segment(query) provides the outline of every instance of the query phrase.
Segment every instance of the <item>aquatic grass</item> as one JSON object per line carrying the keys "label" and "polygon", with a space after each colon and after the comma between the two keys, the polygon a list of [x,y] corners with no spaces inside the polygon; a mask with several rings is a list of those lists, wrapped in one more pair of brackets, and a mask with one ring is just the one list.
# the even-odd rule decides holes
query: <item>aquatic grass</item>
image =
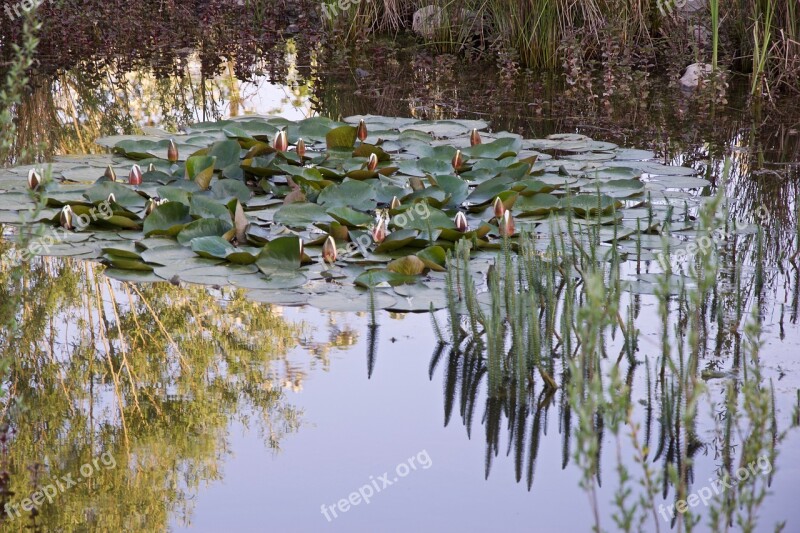
{"label": "aquatic grass", "polygon": [[711,63],[713,72],[716,73],[718,69],[719,33],[720,13],[720,9],[719,0],[709,0],[709,7],[711,19],[712,47],[712,58]]}
{"label": "aquatic grass", "polygon": [[764,92],[769,92],[769,87],[766,78],[767,63],[770,57],[770,46],[773,28],[774,4],[774,0],[766,0],[763,13],[757,12],[753,22],[753,46],[752,57],[753,61],[752,76],[751,95],[755,96],[758,95],[763,96]]}
{"label": "aquatic grass", "polygon": [[[798,91],[800,18],[797,3],[775,0],[709,1],[707,12],[688,14],[673,4],[667,11],[661,3],[639,0],[619,0],[574,2],[567,0],[432,0],[425,2],[406,0],[382,0],[373,2],[358,2],[325,22],[334,41],[352,45],[362,42],[367,36],[412,29],[412,17],[416,10],[425,7],[435,10],[424,36],[426,45],[439,53],[460,53],[469,57],[491,53],[504,71],[514,72],[521,68],[555,71],[563,69],[569,83],[593,93],[592,69],[602,63],[605,96],[630,93],[624,81],[634,76],[645,76],[653,61],[662,64],[665,56],[677,63],[667,68],[678,69],[690,62],[710,62],[714,73],[730,68],[752,74],[751,93],[755,96],[770,96],[776,87]],[[697,47],[682,47],[682,37],[689,39],[685,27],[692,21],[710,30],[710,58],[705,59],[706,51]],[[325,0],[326,5],[337,5],[336,0]]]}
{"label": "aquatic grass", "polygon": [[[577,224],[567,208],[566,222],[551,216],[549,242],[544,252],[537,251],[537,235],[523,231],[516,239],[516,247],[506,241],[486,275],[486,295],[468,297],[480,284],[461,285],[462,299],[474,298],[476,318],[483,327],[471,342],[488,376],[487,423],[487,470],[498,450],[498,410],[500,405],[509,418],[509,454],[513,448],[517,480],[523,469],[518,430],[526,413],[517,404],[539,381],[545,394],[561,390],[559,429],[563,434],[562,454],[564,467],[572,460],[581,473],[581,484],[589,498],[595,530],[601,530],[599,488],[603,484],[601,462],[604,434],[612,436],[617,445],[616,482],[613,498],[615,524],[622,530],[661,529],[655,495],[672,496],[675,504],[691,494],[697,454],[704,446],[699,433],[701,404],[713,395],[704,381],[718,374],[726,379],[725,415],[716,438],[730,470],[738,452],[740,464],[761,452],[773,455],[782,438],[774,408],[774,391],[764,383],[758,362],[760,299],[748,300],[740,256],[731,276],[731,285],[717,286],[727,248],[702,248],[688,259],[687,272],[673,268],[670,246],[666,243],[655,295],[660,335],[655,353],[640,353],[638,321],[642,295],[627,293],[616,229],[607,252],[599,237],[599,218],[589,215],[597,224]],[[710,235],[729,219],[722,187],[697,211],[697,238]],[[760,479],[735,497],[742,510],[734,517],[735,504],[726,500],[724,512],[751,530],[764,497]],[[716,334],[716,360],[733,331],[733,369],[742,373],[721,373],[701,368],[701,362],[708,359],[710,337]],[[702,515],[690,510],[672,515],[671,526],[690,531],[698,527]],[[637,369],[644,369],[645,392],[640,420],[632,389]],[[631,441],[638,471],[620,462],[623,429]],[[538,433],[531,433],[526,481],[531,488],[538,447]],[[660,224],[662,235],[670,234],[671,207]],[[650,200],[648,230],[657,227]],[[758,268],[746,286],[757,288]],[[609,347],[615,343],[621,350],[611,359]],[[730,160],[724,165],[722,184],[730,171]],[[743,327],[744,341],[738,344],[736,331]],[[751,321],[741,326],[743,314],[752,314]],[[763,263],[763,256],[756,251],[754,263]],[[567,232],[556,230],[562,224],[573,229]],[[535,431],[541,431],[538,419],[534,418]],[[461,307],[454,314],[470,313]]]}

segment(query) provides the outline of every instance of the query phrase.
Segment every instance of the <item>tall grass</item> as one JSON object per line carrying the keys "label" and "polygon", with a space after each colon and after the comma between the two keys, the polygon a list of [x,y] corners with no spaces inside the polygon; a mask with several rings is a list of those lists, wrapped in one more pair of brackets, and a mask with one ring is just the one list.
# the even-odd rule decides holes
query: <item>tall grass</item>
{"label": "tall grass", "polygon": [[[505,63],[511,62],[525,68],[557,70],[577,51],[582,56],[576,59],[579,63],[610,62],[609,49],[638,57],[642,64],[658,65],[663,71],[679,70],[694,61],[710,62],[715,70],[731,68],[753,73],[753,94],[767,94],[774,86],[800,91],[800,17],[797,1],[765,0],[743,0],[739,2],[710,1],[707,10],[692,15],[677,8],[660,11],[653,2],[642,0],[587,0],[579,2],[564,0],[387,0],[368,2],[361,0],[332,19],[327,19],[327,27],[349,44],[362,41],[370,35],[411,29],[414,11],[425,6],[435,6],[438,10],[433,22],[433,31],[423,40],[439,53],[477,52],[494,55]],[[681,36],[690,21],[708,29],[711,37],[710,48],[693,51],[683,46]],[[336,4],[335,0],[324,0],[329,5]],[[666,60],[680,63],[666,66]]]}
{"label": "tall grass", "polygon": [[760,95],[769,90],[767,85],[765,77],[767,66],[771,53],[771,44],[773,28],[774,8],[772,0],[766,0],[763,13],[758,13],[758,17],[754,19],[753,29],[752,76],[751,95]]}
{"label": "tall grass", "polygon": [[712,61],[711,61],[713,72],[717,72],[718,68],[719,33],[720,26],[719,9],[719,0],[709,0],[709,7],[711,19],[712,45]]}

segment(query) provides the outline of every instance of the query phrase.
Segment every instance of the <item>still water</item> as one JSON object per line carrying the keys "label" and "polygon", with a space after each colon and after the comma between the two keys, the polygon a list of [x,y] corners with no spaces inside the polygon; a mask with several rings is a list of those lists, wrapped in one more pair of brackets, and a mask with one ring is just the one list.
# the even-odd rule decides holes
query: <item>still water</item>
{"label": "still water", "polygon": [[[3,350],[17,361],[5,392],[20,402],[6,402],[10,427],[2,451],[3,467],[10,472],[10,503],[18,503],[44,485],[57,485],[57,494],[38,508],[39,517],[8,511],[2,530],[17,531],[32,525],[44,531],[425,531],[589,531],[596,520],[578,468],[574,466],[565,395],[559,390],[551,397],[537,392],[521,423],[489,401],[483,381],[473,388],[462,387],[469,372],[462,360],[437,344],[429,315],[379,313],[374,327],[368,315],[272,306],[249,302],[241,292],[164,284],[139,287],[106,280],[99,265],[44,258],[22,279],[23,303],[17,336],[3,336]],[[554,132],[577,132],[630,147],[651,149],[668,163],[692,166],[716,185],[724,155],[734,157],[728,187],[733,212],[744,215],[765,204],[774,215],[766,232],[766,253],[783,267],[770,272],[760,304],[763,317],[762,371],[774,387],[777,421],[782,431],[790,425],[800,385],[797,272],[787,260],[795,231],[800,116],[792,105],[775,110],[753,108],[735,82],[725,95],[689,96],[662,80],[651,80],[640,89],[626,89],[607,103],[591,101],[553,81],[529,75],[499,82],[502,74],[485,65],[468,76],[457,62],[416,55],[389,60],[379,68],[357,60],[324,68],[295,65],[290,47],[286,73],[266,74],[255,64],[241,80],[232,64],[220,64],[220,74],[208,78],[190,58],[180,78],[156,78],[146,69],[108,71],[106,77],[86,79],[80,67],[40,80],[20,111],[20,142],[42,156],[99,151],[90,140],[101,135],[249,114],[277,114],[293,120],[320,113],[335,118],[357,114],[491,120],[492,127],[538,138]],[[786,520],[786,532],[800,529],[800,510],[795,503],[800,469],[798,432],[789,432],[780,445],[768,496],[760,509],[759,532]],[[597,493],[602,528],[617,531],[611,504],[618,485],[617,461],[636,469],[629,443],[604,437]],[[698,409],[700,450],[695,454],[692,491],[714,486],[720,461],[713,439],[717,409],[706,400]],[[656,354],[659,325],[654,297],[642,298],[640,359]],[[721,334],[706,356],[724,368],[739,346]],[[630,373],[634,399],[645,403],[648,378],[641,371]],[[721,399],[726,379],[709,379],[710,398]],[[659,529],[670,530],[666,509],[658,512]],[[79,480],[72,488],[53,481],[70,475]],[[657,504],[671,505],[675,495],[658,495]],[[104,452],[112,454],[114,467],[96,459]],[[510,441],[523,434],[522,447]]]}

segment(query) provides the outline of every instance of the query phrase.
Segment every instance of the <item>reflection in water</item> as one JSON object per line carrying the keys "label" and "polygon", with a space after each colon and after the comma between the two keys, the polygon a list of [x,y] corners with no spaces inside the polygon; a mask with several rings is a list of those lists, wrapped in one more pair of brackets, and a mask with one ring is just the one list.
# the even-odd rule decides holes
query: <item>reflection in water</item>
{"label": "reflection in water", "polygon": [[[193,54],[181,62],[179,76],[161,77],[145,69],[126,71],[112,64],[102,67],[101,76],[89,75],[80,67],[55,77],[34,79],[31,88],[17,111],[18,129],[17,142],[12,152],[12,160],[17,161],[21,150],[26,147],[33,150],[30,158],[45,161],[57,154],[75,154],[96,153],[104,149],[94,144],[94,140],[102,136],[120,133],[135,133],[154,125],[175,131],[190,123],[246,114],[280,114],[290,119],[310,116],[310,82],[301,77],[295,66],[286,67],[280,76],[280,84],[267,81],[278,77],[277,73],[244,80],[237,78],[235,64],[229,61],[222,64],[222,74],[208,78],[202,73],[199,55]],[[293,66],[297,57],[294,43],[290,41],[278,53]],[[270,55],[251,66],[258,72],[269,71]]]}
{"label": "reflection in water", "polygon": [[[308,351],[323,371],[329,370],[331,348],[347,349],[364,336],[367,347],[367,378],[377,370],[377,343],[403,329],[373,321],[362,331],[341,314],[326,315],[327,339],[315,342],[301,325],[288,323],[277,309],[250,303],[238,292],[166,285],[138,286],[107,281],[93,264],[43,259],[20,280],[10,281],[6,270],[0,276],[3,319],[13,314],[20,329],[1,332],[0,348],[11,363],[2,398],[7,431],[0,427],[0,466],[10,474],[0,485],[9,503],[19,503],[55,476],[80,473],[80,468],[109,452],[118,466],[100,470],[85,483],[58,494],[57,505],[45,505],[33,521],[41,530],[55,530],[77,522],[96,530],[163,530],[173,514],[189,520],[192,498],[205,483],[223,478],[221,467],[232,446],[226,431],[234,419],[254,425],[269,448],[278,451],[284,436],[300,428],[302,414],[286,403],[282,390],[300,391],[307,371],[284,357],[295,344]],[[723,104],[713,94],[690,98],[653,81],[642,90],[618,92],[607,107],[575,91],[565,92],[559,80],[542,80],[526,75],[499,83],[500,74],[487,67],[465,69],[451,59],[386,52],[385,62],[354,59],[365,71],[313,65],[309,49],[290,42],[261,55],[250,49],[227,55],[209,46],[170,52],[158,64],[139,61],[67,62],[57,74],[42,72],[16,113],[19,129],[15,155],[24,147],[38,147],[35,157],[44,161],[55,154],[95,152],[94,138],[115,133],[134,133],[155,125],[177,129],[190,122],[251,113],[284,115],[291,119],[317,112],[334,117],[365,113],[437,119],[458,117],[490,119],[493,128],[535,137],[569,130],[652,151],[667,162],[694,166],[716,186],[725,186],[732,218],[750,221],[760,205],[768,209],[767,232],[736,236],[725,250],[721,277],[701,311],[710,330],[701,347],[704,376],[719,398],[725,392],[713,379],[743,372],[742,335],[736,328],[712,327],[726,316],[740,316],[741,307],[758,306],[767,323],[778,324],[781,338],[800,313],[800,273],[796,251],[800,115],[792,105],[772,113],[749,107],[745,92],[736,85]],[[574,455],[577,418],[565,387],[552,391],[540,379],[510,380],[502,395],[487,395],[488,368],[479,341],[471,337],[454,344],[437,346],[429,365],[430,377],[438,368],[443,374],[445,426],[458,415],[470,437],[477,421],[484,428],[486,477],[501,452],[513,456],[515,479],[535,491],[537,456],[548,433],[560,435],[563,468]],[[620,366],[633,400],[650,461],[666,473],[671,464],[688,479],[695,475],[692,465],[682,471],[679,461],[722,449],[722,469],[733,470],[734,433],[719,441],[703,437],[718,413],[704,411],[697,424],[686,427],[675,387],[659,367],[648,364]],[[635,296],[629,310],[643,321],[642,343],[660,327],[646,322],[655,305],[650,297]],[[3,528],[20,529],[32,524],[27,512],[24,519],[7,515]],[[733,152],[733,163],[727,184],[720,179],[723,155]],[[612,422],[597,411],[592,428],[602,436]],[[12,291],[23,295],[20,311],[6,307]],[[688,310],[678,307],[674,320],[685,325]],[[761,262],[769,266],[758,279],[752,266]],[[650,273],[647,262],[635,265],[637,273]],[[669,478],[664,474],[661,493],[667,495]]]}
{"label": "reflection in water", "polygon": [[77,522],[97,531],[153,531],[165,529],[171,514],[189,518],[192,497],[202,485],[222,478],[221,464],[230,452],[228,428],[232,421],[245,421],[259,432],[268,448],[278,451],[284,436],[299,429],[302,415],[284,400],[280,385],[287,380],[300,387],[303,376],[288,372],[283,376],[274,366],[294,344],[300,330],[268,307],[247,301],[238,291],[215,294],[198,287],[179,288],[166,284],[143,286],[111,282],[95,264],[43,259],[22,280],[12,284],[7,271],[2,272],[3,301],[9,301],[9,290],[22,293],[18,332],[4,331],[0,344],[3,359],[10,361],[3,401],[4,419],[8,424],[5,464],[10,473],[6,503],[19,506],[24,499],[61,476],[80,477],[82,465],[91,464],[104,454],[112,456],[117,467],[99,471],[84,482],[59,493],[56,504],[42,506],[38,514],[4,517],[15,530],[30,525],[45,531],[59,530]]}
{"label": "reflection in water", "polygon": [[[706,482],[695,479],[697,470],[714,472],[714,479],[738,478],[739,482],[713,502],[710,510],[697,509],[686,515],[672,513],[671,525],[680,529],[707,515],[715,530],[742,521],[744,530],[755,524],[788,428],[797,426],[800,404],[794,405],[797,389],[775,388],[784,375],[780,368],[765,370],[761,325],[779,326],[783,338],[786,305],[798,308],[795,259],[800,240],[795,241],[796,221],[794,210],[788,219],[766,218],[767,228],[720,244],[717,251],[691,258],[692,266],[675,264],[670,271],[684,275],[672,289],[667,275],[653,296],[636,290],[619,292],[618,269],[649,273],[656,262],[636,259],[621,265],[617,254],[596,256],[596,246],[555,245],[542,260],[522,238],[516,260],[501,256],[485,275],[489,293],[477,295],[459,249],[448,284],[447,337],[434,321],[438,344],[429,365],[429,378],[441,367],[444,383],[444,422],[447,427],[456,409],[470,438],[478,415],[484,430],[486,478],[501,450],[513,457],[516,482],[524,479],[529,491],[534,485],[538,451],[545,436],[556,429],[561,435],[562,469],[570,465],[583,473],[581,487],[590,495],[597,529],[600,525],[597,491],[613,467],[614,513],[646,516],[662,501],[672,498],[672,509]],[[771,231],[787,238],[788,248],[770,250],[771,242],[763,236]],[[752,476],[742,478],[740,470],[758,461],[763,485]],[[603,468],[604,446],[616,446],[612,467]],[[710,225],[714,217],[703,211],[697,215]],[[631,489],[639,504],[624,503]],[[787,237],[778,224],[792,228]],[[795,326],[797,316],[790,311],[789,321]],[[770,354],[782,363],[780,354]]]}

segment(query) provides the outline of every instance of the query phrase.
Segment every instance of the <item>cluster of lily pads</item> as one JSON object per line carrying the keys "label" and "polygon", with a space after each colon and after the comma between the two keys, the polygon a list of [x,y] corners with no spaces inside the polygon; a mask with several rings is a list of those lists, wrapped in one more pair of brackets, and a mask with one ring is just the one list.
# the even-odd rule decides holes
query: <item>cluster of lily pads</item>
{"label": "cluster of lily pads", "polygon": [[[53,183],[41,184],[41,167],[19,167],[0,174],[0,223],[17,223],[39,194],[46,198],[47,206],[33,222],[66,229],[40,253],[96,259],[108,265],[107,274],[116,279],[141,282],[170,281],[245,288],[259,301],[286,304],[310,304],[329,309],[360,310],[370,305],[400,311],[421,311],[445,306],[444,276],[446,253],[461,239],[470,239],[477,269],[488,267],[504,239],[513,243],[520,231],[542,236],[543,250],[553,232],[567,231],[561,222],[569,215],[571,224],[597,226],[601,241],[616,240],[623,251],[652,254],[667,242],[679,246],[680,240],[660,233],[665,216],[672,216],[671,231],[692,229],[689,217],[681,214],[697,201],[696,190],[711,185],[688,168],[659,164],[650,151],[627,149],[576,134],[552,135],[544,139],[526,139],[508,132],[489,133],[486,122],[470,120],[424,121],[376,116],[352,116],[341,122],[319,116],[295,122],[276,117],[245,116],[236,119],[193,124],[180,134],[150,129],[147,135],[106,136],[96,142],[110,149],[111,154],[61,157],[52,164]],[[94,217],[88,225],[74,223],[102,204],[109,205],[108,216]],[[28,173],[32,199],[20,177]]]}

